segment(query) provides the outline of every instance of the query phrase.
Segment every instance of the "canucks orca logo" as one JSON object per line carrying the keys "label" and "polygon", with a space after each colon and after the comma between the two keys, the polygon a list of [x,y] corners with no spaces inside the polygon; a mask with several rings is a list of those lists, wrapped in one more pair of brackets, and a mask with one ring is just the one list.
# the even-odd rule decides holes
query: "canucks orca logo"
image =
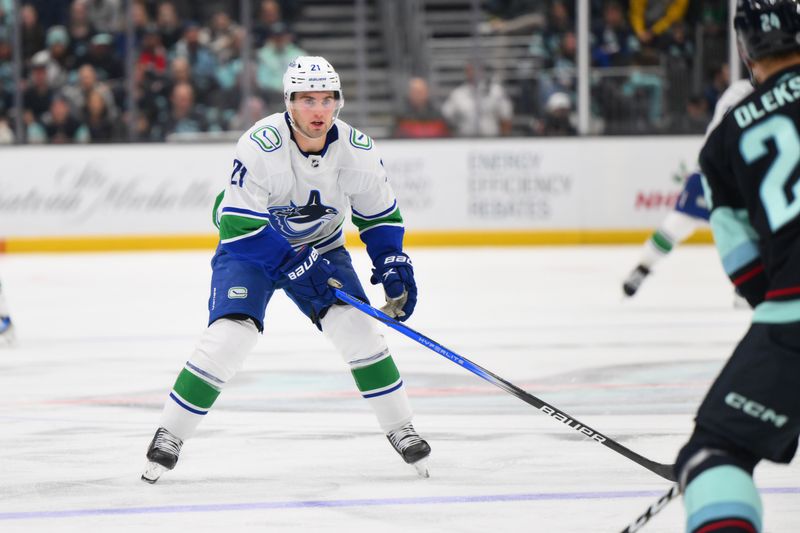
{"label": "canucks orca logo", "polygon": [[319,190],[311,190],[306,205],[296,206],[293,201],[287,206],[278,206],[272,207],[267,210],[271,225],[285,237],[294,239],[303,238],[311,235],[327,222],[331,220],[338,214],[338,209],[321,204],[321,196]]}

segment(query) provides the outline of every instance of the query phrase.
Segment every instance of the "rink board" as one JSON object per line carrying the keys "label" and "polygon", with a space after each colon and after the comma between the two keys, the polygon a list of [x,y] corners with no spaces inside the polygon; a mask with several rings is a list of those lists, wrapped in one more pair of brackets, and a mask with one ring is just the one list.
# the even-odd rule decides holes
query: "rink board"
{"label": "rink board", "polygon": [[[641,241],[673,205],[685,174],[693,168],[701,139],[694,136],[643,138],[437,140],[411,141],[386,140],[376,143],[389,174],[406,223],[409,245],[471,245],[625,243]],[[214,198],[230,179],[233,145],[208,144],[16,147],[3,150],[4,171],[0,177],[0,238],[6,251],[30,251],[212,248],[216,241],[210,213]],[[701,242],[709,242],[707,231],[698,237]]]}

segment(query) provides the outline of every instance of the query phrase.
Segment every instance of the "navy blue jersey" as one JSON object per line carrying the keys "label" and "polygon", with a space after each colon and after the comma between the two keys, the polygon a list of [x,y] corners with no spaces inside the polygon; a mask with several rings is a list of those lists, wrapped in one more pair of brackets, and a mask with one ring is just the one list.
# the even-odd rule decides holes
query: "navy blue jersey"
{"label": "navy blue jersey", "polygon": [[754,315],[754,322],[784,323],[800,320],[800,161],[800,64],[774,74],[731,110],[716,129],[710,134],[700,154],[700,163],[704,176],[704,186],[711,211],[710,223],[725,270],[742,294],[752,304],[758,306]]}

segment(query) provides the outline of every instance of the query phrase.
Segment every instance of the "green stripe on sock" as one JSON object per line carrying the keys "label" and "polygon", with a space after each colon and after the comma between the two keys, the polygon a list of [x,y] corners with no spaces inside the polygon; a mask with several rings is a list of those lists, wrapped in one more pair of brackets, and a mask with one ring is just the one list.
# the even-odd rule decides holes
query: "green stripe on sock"
{"label": "green stripe on sock", "polygon": [[657,231],[651,237],[652,241],[656,247],[658,249],[664,253],[669,253],[673,247],[673,243],[664,235]]}
{"label": "green stripe on sock", "polygon": [[399,371],[396,366],[391,356],[390,356],[371,365],[351,370],[358,388],[362,392],[366,392],[386,387],[396,382],[400,377]]}
{"label": "green stripe on sock", "polygon": [[195,406],[206,409],[211,407],[219,395],[220,391],[205,381],[190,372],[186,369],[183,369],[176,380],[173,390],[176,393],[182,398]]}

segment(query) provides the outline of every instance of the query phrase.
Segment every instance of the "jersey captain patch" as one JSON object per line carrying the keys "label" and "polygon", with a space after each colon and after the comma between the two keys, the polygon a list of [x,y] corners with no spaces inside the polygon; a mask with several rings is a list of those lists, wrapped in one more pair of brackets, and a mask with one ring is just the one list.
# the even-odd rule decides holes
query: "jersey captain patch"
{"label": "jersey captain patch", "polygon": [[334,218],[339,213],[336,208],[324,205],[321,200],[321,196],[319,190],[312,190],[305,205],[298,206],[291,202],[289,206],[276,206],[268,208],[267,212],[270,223],[274,229],[287,238],[294,239],[304,238],[313,234],[322,226]]}

